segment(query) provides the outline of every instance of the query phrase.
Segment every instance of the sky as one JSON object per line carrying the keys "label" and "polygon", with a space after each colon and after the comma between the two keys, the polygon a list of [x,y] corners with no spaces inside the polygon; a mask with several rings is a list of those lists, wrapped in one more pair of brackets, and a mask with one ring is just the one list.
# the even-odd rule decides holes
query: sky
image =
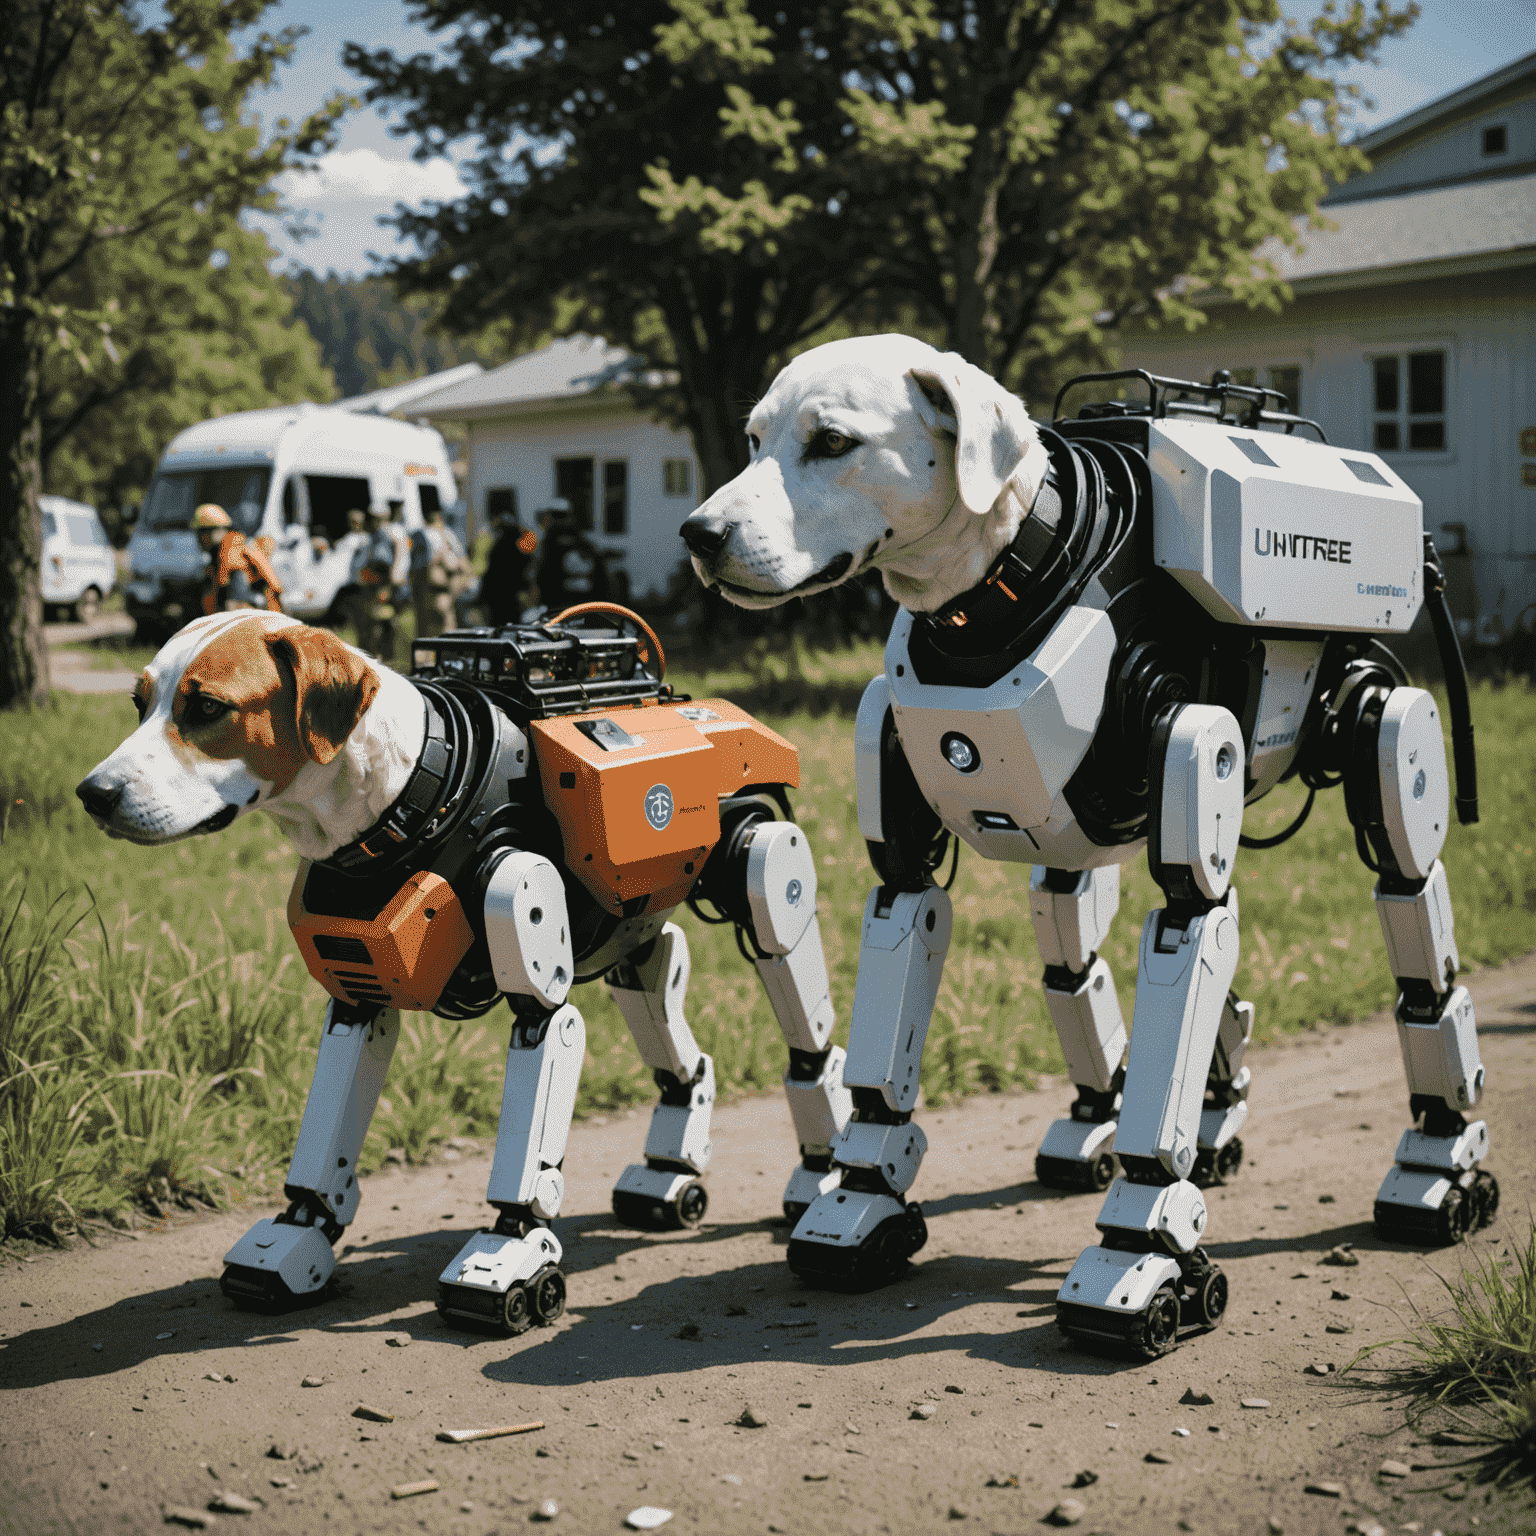
{"label": "sky", "polygon": [[[376,268],[380,259],[408,253],[391,231],[378,223],[399,201],[411,204],[457,197],[461,186],[453,161],[465,148],[423,163],[411,160],[413,141],[391,135],[391,117],[375,108],[358,107],[345,118],[336,147],[310,173],[287,172],[279,184],[285,202],[318,233],[299,242],[289,236],[278,219],[258,218],[279,254],[279,263],[360,276]],[[1363,132],[1454,91],[1536,49],[1536,0],[1420,0],[1423,15],[1406,36],[1384,45],[1378,65],[1357,67],[1344,77],[1361,85],[1376,105],[1355,118]],[[299,25],[309,30],[272,89],[253,98],[254,109],[267,124],[281,116],[299,118],[337,91],[360,94],[362,82],[341,64],[341,46],[348,40],[406,55],[435,49],[435,38],[424,28],[409,22],[403,0],[282,0],[262,19],[264,29]]]}

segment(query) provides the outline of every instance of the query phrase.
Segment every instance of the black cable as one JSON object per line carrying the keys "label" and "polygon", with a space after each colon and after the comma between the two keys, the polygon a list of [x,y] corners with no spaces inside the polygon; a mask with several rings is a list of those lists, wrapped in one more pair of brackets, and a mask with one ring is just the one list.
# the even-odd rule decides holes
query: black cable
{"label": "black cable", "polygon": [[1291,838],[1308,819],[1316,797],[1316,788],[1309,785],[1308,796],[1300,812],[1293,822],[1281,832],[1273,836],[1265,838],[1255,838],[1240,833],[1239,843],[1242,848],[1263,850],[1278,846]]}
{"label": "black cable", "polygon": [[942,888],[946,891],[951,889],[957,876],[960,851],[960,838],[956,836],[953,840],[953,847],[951,867],[949,875]]}
{"label": "black cable", "polygon": [[1456,805],[1458,820],[1463,825],[1475,824],[1479,819],[1477,776],[1473,729],[1464,663],[1445,591],[1445,575],[1430,535],[1424,535],[1424,578],[1425,596],[1442,664],[1451,717],[1453,757],[1456,775]]}

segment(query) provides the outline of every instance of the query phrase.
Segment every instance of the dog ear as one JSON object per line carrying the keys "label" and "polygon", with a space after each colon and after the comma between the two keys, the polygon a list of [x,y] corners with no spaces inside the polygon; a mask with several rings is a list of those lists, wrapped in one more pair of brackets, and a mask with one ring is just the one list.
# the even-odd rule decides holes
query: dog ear
{"label": "dog ear", "polygon": [[292,625],[268,634],[268,644],[280,672],[292,672],[295,690],[295,725],[300,746],[309,758],[322,765],[332,761],[378,694],[378,677],[362,656],[325,629]]}
{"label": "dog ear", "polygon": [[968,510],[981,515],[990,511],[1009,482],[1025,511],[1031,506],[1045,473],[1047,456],[1023,403],[980,369],[954,353],[944,353],[931,367],[915,367],[908,371],[921,397],[919,413],[932,430],[955,433],[955,472],[961,501]]}

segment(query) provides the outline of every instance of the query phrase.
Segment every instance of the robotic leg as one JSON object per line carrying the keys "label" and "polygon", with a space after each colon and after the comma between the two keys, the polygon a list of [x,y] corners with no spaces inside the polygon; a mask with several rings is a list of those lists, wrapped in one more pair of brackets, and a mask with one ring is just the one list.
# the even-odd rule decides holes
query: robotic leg
{"label": "robotic leg", "polygon": [[852,1093],[853,1117],[832,1144],[834,1170],[841,1172],[841,1186],[818,1195],[795,1226],[787,1253],[791,1269],[808,1283],[858,1291],[888,1283],[927,1240],[921,1207],[904,1199],[915,1180],[928,1143],[921,1129],[910,1121],[919,1086],[918,1070],[953,928],[948,894],[934,885],[913,891],[881,886],[870,893],[864,917],[858,978],[844,1078]]}
{"label": "robotic leg", "polygon": [[[1189,1179],[1201,1189],[1223,1184],[1235,1175],[1242,1161],[1243,1143],[1236,1133],[1247,1120],[1251,1071],[1242,1061],[1252,1037],[1254,1010],[1253,1003],[1239,1000],[1229,991],[1223,1010],[1201,1112],[1197,1157]],[[1234,918],[1238,918],[1236,889],[1228,892],[1227,904]]]}
{"label": "robotic leg", "polygon": [[1175,1347],[1181,1328],[1213,1326],[1226,1311],[1228,1281],[1198,1246],[1208,1218],[1204,1199],[1191,1177],[1198,1157],[1203,1100],[1238,958],[1238,920],[1226,902],[1243,810],[1243,743],[1238,723],[1227,710],[1207,705],[1185,705],[1165,712],[1154,731],[1150,779],[1154,787],[1148,863],[1169,904],[1148,916],[1142,930],[1134,1024],[1116,1142],[1124,1173],[1112,1186],[1096,1221],[1104,1240],[1080,1255],[1058,1293],[1058,1325],[1073,1338],[1112,1344],[1150,1360]]}
{"label": "robotic leg", "polygon": [[783,1193],[783,1212],[793,1227],[814,1200],[840,1187],[843,1172],[833,1166],[833,1146],[849,1124],[853,1108],[852,1096],[844,1083],[845,1051],[829,1043],[834,1020],[829,980],[817,915],[817,882],[814,858],[805,834],[792,822],[768,822],[753,828],[745,868],[745,894],[750,916],[749,932],[758,954],[754,963],[789,1049],[790,1063],[783,1081],[802,1157]]}
{"label": "robotic leg", "polygon": [[1046,1001],[1078,1096],[1068,1117],[1055,1121],[1045,1135],[1034,1162],[1038,1182],[1063,1189],[1105,1191],[1115,1175],[1113,1146],[1123,1084],[1126,1032],[1108,962],[1097,955],[1119,903],[1119,867],[1113,865],[1094,870],[1066,871],[1034,865],[1030,882],[1031,915],[1044,968],[1043,984]]}
{"label": "robotic leg", "polygon": [[290,1205],[282,1215],[257,1222],[225,1256],[220,1290],[240,1307],[277,1312],[323,1298],[336,1265],[333,1245],[356,1215],[361,1192],[356,1179],[357,1162],[399,1034],[399,1012],[349,1006],[333,1000],[327,1011],[315,1071],[284,1189]]}
{"label": "robotic leg", "polygon": [[644,1162],[628,1165],[614,1188],[612,1200],[615,1217],[627,1226],[653,1230],[697,1227],[704,1217],[709,1197],[700,1179],[711,1158],[710,1126],[715,1093],[713,1060],[700,1050],[682,1012],[692,965],[684,930],[668,921],[657,938],[611,971],[607,985],[662,1093],[645,1141]]}
{"label": "robotic leg", "polygon": [[1354,740],[1365,734],[1363,759],[1346,769],[1346,799],[1363,855],[1379,874],[1374,896],[1392,971],[1400,990],[1395,1016],[1414,1124],[1400,1138],[1393,1166],[1377,1193],[1374,1216],[1378,1233],[1392,1240],[1428,1245],[1448,1244],[1492,1222],[1500,1200],[1497,1180],[1478,1166],[1490,1149],[1487,1122],[1464,1117],[1479,1099],[1484,1082],[1471,995],[1454,981],[1459,961],[1447,880],[1439,855],[1449,822],[1449,784],[1438,712],[1431,694],[1402,686],[1362,709]]}
{"label": "robotic leg", "polygon": [[573,978],[573,960],[563,882],[554,864],[536,854],[509,851],[492,869],[485,895],[486,934],[496,982],[509,996],[515,1016],[506,1069],[503,1098],[487,1199],[500,1213],[494,1226],[475,1234],[439,1276],[437,1307],[444,1320],[496,1328],[509,1336],[523,1333],[534,1323],[552,1324],[564,1311],[567,1284],[559,1266],[563,1248],[546,1225],[558,1214],[563,1198],[562,1163],[585,1050],[585,1026],[580,1012],[566,1002]]}

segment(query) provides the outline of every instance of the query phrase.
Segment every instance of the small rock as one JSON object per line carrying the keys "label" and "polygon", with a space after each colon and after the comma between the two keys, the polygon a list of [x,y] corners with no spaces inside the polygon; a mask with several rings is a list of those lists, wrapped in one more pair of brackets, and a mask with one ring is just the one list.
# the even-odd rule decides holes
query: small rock
{"label": "small rock", "polygon": [[1192,1387],[1187,1388],[1179,1402],[1184,1405],[1212,1405],[1215,1400],[1214,1396],[1206,1387]]}
{"label": "small rock", "polygon": [[699,1325],[694,1322],[684,1323],[675,1336],[678,1340],[691,1341],[700,1340],[701,1332]]}
{"label": "small rock", "polygon": [[737,1421],[740,1426],[758,1428],[767,1426],[768,1422],[767,1416],[754,1406],[750,1404],[744,1407]]}
{"label": "small rock", "polygon": [[155,1337],[157,1341],[165,1341],[175,1337],[175,1330],[159,1332]]}
{"label": "small rock", "polygon": [[969,1514],[968,1510],[960,1506],[952,1504],[949,1508],[948,1514],[948,1518],[952,1520],[963,1520],[968,1518]]}
{"label": "small rock", "polygon": [[1191,1433],[1189,1429],[1185,1427],[1175,1427],[1172,1431],[1173,1435],[1184,1438],[1189,1438]]}
{"label": "small rock", "polygon": [[952,1394],[963,1394],[965,1390],[963,1386],[957,1385],[945,1385],[944,1392]]}
{"label": "small rock", "polygon": [[1404,1478],[1410,1475],[1410,1469],[1408,1465],[1400,1461],[1390,1459],[1383,1462],[1378,1469],[1378,1475],[1393,1478]]}
{"label": "small rock", "polygon": [[729,1305],[726,1311],[726,1316],[744,1316],[748,1315],[748,1310],[745,1306],[735,1305]]}
{"label": "small rock", "polygon": [[93,1343],[91,1347],[94,1351],[101,1352],[104,1348],[104,1343],[98,1343]]}
{"label": "small rock", "polygon": [[391,1498],[398,1500],[438,1491],[440,1486],[436,1480],[430,1478],[417,1481],[399,1484],[391,1488]]}
{"label": "small rock", "polygon": [[396,1334],[386,1336],[385,1342],[388,1347],[403,1348],[408,1347],[412,1341],[409,1335]]}
{"label": "small rock", "polygon": [[920,1403],[913,1407],[909,1416],[913,1420],[930,1420],[937,1412],[937,1405],[930,1403]]}
{"label": "small rock", "polygon": [[1073,1488],[1082,1488],[1091,1486],[1098,1481],[1098,1474],[1094,1471],[1085,1469],[1077,1473],[1072,1484]]}
{"label": "small rock", "polygon": [[1329,1375],[1335,1368],[1334,1363],[1311,1362],[1304,1369],[1304,1374],[1322,1377]]}
{"label": "small rock", "polygon": [[296,1489],[297,1485],[291,1478],[281,1477],[270,1477],[269,1482],[272,1487],[280,1489]]}
{"label": "small rock", "polygon": [[803,1474],[803,1481],[808,1482],[823,1482],[829,1480],[830,1474],[826,1472],[818,1472],[816,1473],[807,1473]]}
{"label": "small rock", "polygon": [[392,1423],[394,1419],[394,1414],[361,1403],[353,1411],[351,1417],[378,1423]]}
{"label": "small rock", "polygon": [[851,1435],[861,1435],[860,1429],[849,1420],[844,1427],[844,1433]]}
{"label": "small rock", "polygon": [[623,1458],[632,1461],[637,1461],[640,1459],[638,1453],[626,1450],[621,1453]]}
{"label": "small rock", "polygon": [[183,1506],[165,1506],[163,1513],[163,1522],[169,1524],[173,1523],[195,1529],[207,1529],[216,1524],[214,1517],[205,1511]]}
{"label": "small rock", "polygon": [[1056,1504],[1047,1517],[1050,1523],[1059,1526],[1071,1526],[1081,1521],[1086,1511],[1082,1502],[1075,1499],[1065,1499]]}
{"label": "small rock", "polygon": [[214,1372],[204,1373],[203,1380],[222,1383],[223,1379],[222,1374]]}
{"label": "small rock", "polygon": [[1349,1325],[1330,1323],[1325,1326],[1325,1333],[1335,1335],[1347,1335],[1353,1333],[1353,1327]]}
{"label": "small rock", "polygon": [[1172,1464],[1172,1457],[1156,1450],[1147,1452],[1143,1458],[1145,1462],[1156,1464]]}
{"label": "small rock", "polygon": [[1357,1536],[1386,1536],[1384,1527],[1377,1522],[1366,1520],[1351,1522],[1345,1529]]}
{"label": "small rock", "polygon": [[280,1460],[292,1460],[298,1455],[297,1449],[293,1444],[286,1442],[273,1442],[266,1454],[269,1458]]}
{"label": "small rock", "polygon": [[1268,1409],[1271,1405],[1269,1400],[1258,1397],[1247,1397],[1240,1400],[1240,1406],[1245,1409]]}
{"label": "small rock", "polygon": [[1347,1301],[1351,1299],[1351,1294],[1337,1289],[1331,1290],[1331,1300],[1338,1301]]}
{"label": "small rock", "polygon": [[642,1506],[630,1512],[625,1518],[625,1525],[634,1530],[651,1530],[656,1529],[673,1519],[673,1511],[653,1506]]}
{"label": "small rock", "polygon": [[1326,1205],[1336,1203],[1334,1195],[1325,1193],[1318,1196],[1318,1203]]}
{"label": "small rock", "polygon": [[1284,1536],[1284,1527],[1279,1521],[1271,1517],[1267,1522],[1269,1536]]}
{"label": "small rock", "polygon": [[1304,1489],[1305,1493],[1331,1498],[1341,1498],[1344,1490],[1341,1484],[1328,1481],[1322,1481],[1307,1484]]}
{"label": "small rock", "polygon": [[559,1512],[559,1506],[555,1500],[547,1498],[541,1502],[536,1510],[532,1512],[530,1519],[545,1522],[554,1520]]}
{"label": "small rock", "polygon": [[475,1507],[472,1501],[462,1501],[459,1507],[461,1513],[472,1513]]}
{"label": "small rock", "polygon": [[1341,1245],[1334,1246],[1325,1256],[1321,1262],[1326,1265],[1341,1267],[1354,1267],[1359,1265],[1360,1261],[1359,1256],[1352,1251],[1349,1245]]}
{"label": "small rock", "polygon": [[985,1486],[1003,1488],[1015,1488],[1019,1486],[1019,1479],[1017,1475],[1002,1473],[996,1473],[989,1477]]}
{"label": "small rock", "polygon": [[1284,1211],[1289,1209],[1289,1204],[1285,1202],[1274,1203],[1273,1209],[1280,1211]]}
{"label": "small rock", "polygon": [[317,1388],[322,1387],[325,1383],[323,1378],[315,1376],[305,1376],[301,1381],[301,1387],[308,1388]]}
{"label": "small rock", "polygon": [[249,1514],[256,1513],[259,1507],[254,1501],[235,1491],[226,1490],[218,1493],[209,1502],[209,1509],[221,1512]]}

